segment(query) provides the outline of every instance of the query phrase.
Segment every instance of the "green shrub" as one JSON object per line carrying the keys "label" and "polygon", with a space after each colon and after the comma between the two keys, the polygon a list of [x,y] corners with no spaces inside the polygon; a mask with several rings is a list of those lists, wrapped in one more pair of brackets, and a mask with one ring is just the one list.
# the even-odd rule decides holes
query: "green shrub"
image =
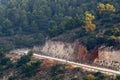
{"label": "green shrub", "polygon": [[30,56],[26,55],[23,55],[16,63],[16,67],[19,67],[25,64],[30,61],[31,57],[30,59]]}
{"label": "green shrub", "polygon": [[55,76],[59,74],[64,74],[64,73],[66,70],[66,65],[64,64],[58,64],[56,65],[51,68],[51,72],[52,74],[50,75]]}
{"label": "green shrub", "polygon": [[30,77],[31,76],[36,73],[38,68],[40,64],[40,61],[31,61],[27,63],[23,66],[22,71],[25,75],[26,76]]}
{"label": "green shrub", "polygon": [[7,79],[10,80],[15,80],[15,77],[13,76],[11,76]]}
{"label": "green shrub", "polygon": [[117,75],[115,79],[116,80],[120,80],[120,75]]}

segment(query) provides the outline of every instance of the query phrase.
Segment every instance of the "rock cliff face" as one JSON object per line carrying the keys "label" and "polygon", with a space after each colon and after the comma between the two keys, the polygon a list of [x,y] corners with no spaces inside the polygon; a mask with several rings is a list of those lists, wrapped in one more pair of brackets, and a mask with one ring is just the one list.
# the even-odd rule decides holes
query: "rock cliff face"
{"label": "rock cliff face", "polygon": [[69,60],[75,60],[74,49],[74,43],[67,43],[59,41],[55,41],[47,40],[45,44],[41,49],[41,52],[46,55],[50,55],[49,56],[63,58]]}
{"label": "rock cliff face", "polygon": [[119,70],[120,72],[120,50],[116,50],[108,48],[101,48],[103,49],[99,49],[98,54],[98,59],[97,57],[94,61],[95,64],[106,67],[111,68],[117,70]]}
{"label": "rock cliff face", "polygon": [[98,48],[97,47],[90,51],[88,51],[86,47],[81,45],[78,46],[74,48],[77,59],[82,62],[90,62],[90,63],[94,61],[98,56]]}
{"label": "rock cliff face", "polygon": [[92,51],[88,52],[85,46],[79,44],[79,42],[77,41],[73,43],[68,43],[59,41],[55,41],[47,40],[45,44],[45,45],[40,48],[41,53],[45,55],[49,55],[49,56],[62,58],[73,61],[81,61],[79,62],[86,61],[94,61],[94,58],[95,60],[98,55],[97,52],[97,48],[93,49]]}
{"label": "rock cliff face", "polygon": [[108,48],[102,48],[104,49],[99,49],[98,53],[99,55],[98,56],[99,60],[105,60],[103,59],[109,60],[120,61],[120,50],[116,50]]}
{"label": "rock cliff face", "polygon": [[84,63],[95,64],[97,65],[106,67],[111,68],[116,70],[120,70],[120,50],[112,50],[109,48],[103,47],[105,48],[99,48],[99,50],[96,46],[93,50],[89,51],[88,51],[86,47],[78,43],[80,42],[77,41],[73,43],[69,43],[58,41],[47,40],[45,44],[42,47],[38,48],[38,47],[33,50],[35,50],[41,53],[42,54],[49,56],[56,57],[63,59],[69,60],[72,61],[80,62]]}

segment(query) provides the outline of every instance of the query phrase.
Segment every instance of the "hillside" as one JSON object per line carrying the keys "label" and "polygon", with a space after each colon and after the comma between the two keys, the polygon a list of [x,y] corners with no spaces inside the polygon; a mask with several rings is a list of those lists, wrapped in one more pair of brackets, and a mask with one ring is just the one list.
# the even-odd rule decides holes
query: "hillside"
{"label": "hillside", "polygon": [[21,56],[17,54],[11,53],[13,54],[8,54],[5,56],[1,57],[0,61],[2,61],[6,62],[7,63],[3,63],[1,62],[0,65],[1,65],[0,70],[0,79],[3,80],[102,80],[100,79],[105,80],[115,80],[118,78],[114,79],[116,77],[106,75],[99,72],[93,73],[95,72],[89,72],[78,67],[73,67],[73,65],[65,64],[62,63],[57,61],[45,59],[41,59],[41,60],[33,58],[32,55],[31,57],[29,52],[28,55],[25,55]]}
{"label": "hillside", "polygon": [[98,72],[97,73],[89,72],[80,68],[74,68],[73,66],[64,64],[59,62],[46,59],[39,60],[32,57],[33,53],[31,50],[28,54],[22,56],[15,54],[7,54],[11,50],[19,49],[24,48],[28,48],[34,51],[38,54],[40,54],[76,62],[94,66],[108,68],[114,70],[120,71],[120,43],[120,0],[64,0],[0,0],[0,79],[17,80],[74,80],[120,80],[120,75],[114,77],[102,74]]}
{"label": "hillside", "polygon": [[[119,7],[120,1],[118,0],[105,0],[99,1],[101,0],[95,0],[90,2],[87,0],[61,0],[34,0],[36,1],[30,0],[0,0],[0,42],[1,48],[3,47],[7,50],[9,50],[18,47],[16,48],[27,47],[32,47],[35,45],[40,45],[44,43],[46,37],[51,37],[49,38],[57,37],[55,39],[66,41],[74,41],[77,39],[79,39],[81,43],[82,43],[88,47],[88,49],[90,49],[94,47],[102,44],[107,43],[107,45],[113,46],[113,44],[108,44],[112,42],[110,42],[106,40],[106,36],[107,38],[110,36],[114,34],[111,30],[114,28],[118,28],[119,30],[119,15],[120,11]],[[95,31],[89,32],[91,33],[86,33],[84,29],[83,30],[84,25],[85,13],[87,11],[92,14],[95,18],[94,21],[94,25],[95,23],[96,27]],[[106,11],[102,11],[101,13],[98,12],[97,7],[99,3],[108,4],[106,3],[113,5],[115,9],[115,12]],[[101,42],[96,42],[99,37],[99,36],[96,39],[96,35],[101,35],[99,34],[103,34],[103,38]],[[94,43],[90,48],[89,44],[93,43],[94,41]],[[116,35],[119,36],[119,33],[115,33]],[[62,37],[58,37],[59,35]],[[112,41],[114,44],[114,40]],[[107,34],[110,33],[111,31],[111,34]],[[115,42],[117,45],[118,43]]]}

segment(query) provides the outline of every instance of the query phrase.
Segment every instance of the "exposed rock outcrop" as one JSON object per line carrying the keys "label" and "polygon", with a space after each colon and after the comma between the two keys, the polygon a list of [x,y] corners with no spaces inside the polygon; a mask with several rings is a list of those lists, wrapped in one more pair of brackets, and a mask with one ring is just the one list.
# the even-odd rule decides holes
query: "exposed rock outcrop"
{"label": "exposed rock outcrop", "polygon": [[105,47],[105,46],[98,49],[97,47],[96,47],[90,51],[88,51],[86,47],[82,45],[77,41],[73,43],[68,43],[60,41],[57,41],[47,40],[45,44],[41,47],[36,47],[33,49],[41,54],[44,54],[45,55],[54,57],[68,60],[73,61],[92,64],[96,65],[94,64],[104,67],[111,68],[116,70],[120,70],[120,50],[115,50],[108,47]]}
{"label": "exposed rock outcrop", "polygon": [[84,46],[78,43],[80,42],[77,41],[73,43],[68,43],[59,41],[55,41],[47,40],[44,46],[43,46],[37,49],[40,51],[41,51],[42,54],[47,55],[54,57],[57,57],[62,58],[68,60],[75,61],[79,62],[77,61],[81,62],[86,61],[84,62],[90,61],[94,61],[98,55],[98,53],[97,55],[98,49],[96,48],[92,49],[94,50],[88,51],[87,52],[87,48]]}
{"label": "exposed rock outcrop", "polygon": [[60,41],[57,41],[47,40],[45,44],[46,45],[41,46],[43,47],[37,48],[35,48],[41,52],[41,54],[42,54],[54,57],[58,57],[59,58],[68,60],[73,61],[85,63],[94,64],[105,67],[110,68],[117,70],[120,70],[120,50],[114,50],[110,48],[104,47],[98,49],[97,47],[96,47],[90,51],[88,51],[86,47],[82,45],[77,41],[73,43],[68,43]]}
{"label": "exposed rock outcrop", "polygon": [[103,60],[104,59],[109,60],[120,61],[120,50],[116,50],[109,48],[102,48],[104,49],[99,49],[98,55],[99,54],[98,56],[99,60]]}
{"label": "exposed rock outcrop", "polygon": [[117,70],[119,70],[120,72],[120,50],[116,50],[109,48],[101,48],[103,49],[99,49],[98,56],[99,57],[95,59],[94,63],[98,65],[110,68]]}
{"label": "exposed rock outcrop", "polygon": [[82,61],[85,62],[93,62],[98,56],[98,48],[97,47],[90,51],[87,50],[85,46],[79,46],[78,49],[77,48],[76,46],[75,51],[77,49],[77,50],[76,54],[78,55],[76,55],[78,60],[80,60],[82,63]]}
{"label": "exposed rock outcrop", "polygon": [[74,49],[74,43],[68,43],[59,41],[55,41],[47,40],[45,44],[41,49],[41,52],[46,55],[50,55],[49,56],[63,58],[69,60],[75,60]]}

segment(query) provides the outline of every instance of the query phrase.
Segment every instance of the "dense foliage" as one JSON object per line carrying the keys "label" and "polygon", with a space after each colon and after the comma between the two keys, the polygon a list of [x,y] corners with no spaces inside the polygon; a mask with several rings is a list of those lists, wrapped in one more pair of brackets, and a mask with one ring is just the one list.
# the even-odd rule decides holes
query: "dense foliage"
{"label": "dense foliage", "polygon": [[[120,21],[119,17],[120,1],[118,0],[96,0],[92,1],[84,0],[0,0],[0,44],[3,46],[7,47],[7,51],[8,50],[15,47],[31,47],[35,45],[39,45],[44,43],[45,39],[47,36],[51,37],[55,37],[62,34],[67,33],[67,34],[72,33],[71,31],[72,29],[74,33],[74,30],[78,29],[79,31],[73,37],[72,35],[69,37],[73,38],[72,40],[80,38],[81,40],[82,38],[81,42],[86,43],[90,41],[87,41],[85,42],[84,38],[94,38],[88,36],[93,36],[83,30],[83,28],[85,24],[84,22],[85,18],[85,12],[87,11],[95,17],[95,18],[88,22],[92,22],[91,24],[87,24],[87,29],[92,30],[95,35],[99,35],[97,34],[101,32],[99,31],[103,31],[110,30],[107,28],[113,29],[114,27],[118,27],[119,30],[119,21]],[[106,39],[106,36],[104,36],[105,40],[109,42],[106,43],[109,45],[111,45],[109,41],[112,39]],[[96,37],[93,39],[96,40]],[[7,46],[6,45],[6,44],[10,44]],[[113,40],[115,43],[116,41],[115,39],[115,41]],[[84,45],[88,45],[90,44],[86,44]],[[94,45],[98,44],[96,43],[97,44],[92,44]],[[114,36],[117,37],[119,36]],[[105,43],[107,42],[102,42]]]}
{"label": "dense foliage", "polygon": [[3,75],[3,72],[7,70],[12,67],[12,62],[9,58],[5,57],[5,55],[3,51],[1,49],[0,52],[0,77],[4,76]]}

